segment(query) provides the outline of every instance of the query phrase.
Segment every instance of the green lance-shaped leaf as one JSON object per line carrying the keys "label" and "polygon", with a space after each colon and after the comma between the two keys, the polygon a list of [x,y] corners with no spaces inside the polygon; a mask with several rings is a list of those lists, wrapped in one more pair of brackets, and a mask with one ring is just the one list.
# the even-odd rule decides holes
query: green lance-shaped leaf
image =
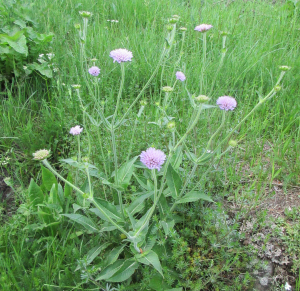
{"label": "green lance-shaped leaf", "polygon": [[166,221],[168,222],[162,221],[160,221],[160,223],[162,226],[164,230],[166,236],[168,236],[170,232],[170,230],[172,230],[175,224],[174,220],[170,220],[172,221]]}
{"label": "green lance-shaped leaf", "polygon": [[210,202],[214,202],[211,198],[211,197],[206,194],[195,191],[191,191],[181,198],[176,201],[176,204],[178,204],[192,202],[199,200],[204,200]]}
{"label": "green lance-shaped leaf", "polygon": [[43,185],[46,189],[46,190],[50,191],[53,185],[54,183],[56,187],[56,189],[58,184],[56,178],[52,172],[46,168],[44,167],[42,167],[42,177]]}
{"label": "green lance-shaped leaf", "polygon": [[175,171],[171,165],[172,164],[169,164],[166,176],[166,181],[171,193],[171,196],[175,199],[179,196],[182,185],[182,182],[180,177],[176,171]]}
{"label": "green lance-shaped leaf", "polygon": [[133,259],[129,259],[127,260],[118,260],[104,269],[96,279],[96,281],[103,280],[105,280],[111,282],[121,282],[127,280],[134,272],[138,267],[138,263],[132,260]]}
{"label": "green lance-shaped leaf", "polygon": [[[108,216],[112,219],[119,222],[124,222],[123,218],[122,218],[120,213],[117,210],[116,206],[113,205],[105,200],[97,198],[94,198],[93,200],[96,205]],[[90,209],[90,210],[102,219],[108,221],[109,221],[101,211],[97,208],[95,208]]]}
{"label": "green lance-shaped leaf", "polygon": [[126,260],[122,266],[113,276],[106,280],[109,282],[122,282],[130,278],[138,267],[139,266],[137,262],[132,260]]}
{"label": "green lance-shaped leaf", "polygon": [[[64,195],[66,198],[70,196],[71,196],[72,192],[72,187],[68,184],[66,183],[64,187]],[[72,185],[73,181],[71,173],[69,173],[67,179],[67,181],[71,183]]]}
{"label": "green lance-shaped leaf", "polygon": [[126,245],[123,245],[119,246],[111,250],[110,252],[106,257],[105,261],[103,265],[106,266],[113,264],[119,257],[119,256],[122,252],[125,246]]}
{"label": "green lance-shaped leaf", "polygon": [[149,252],[142,254],[138,254],[134,257],[138,260],[137,261],[146,265],[152,265],[163,277],[163,274],[161,264],[159,260],[158,256],[154,251],[150,250]]}
{"label": "green lance-shaped leaf", "polygon": [[[109,242],[107,242],[99,246],[97,246],[93,248],[87,253],[86,258],[87,265],[91,264],[96,257],[100,254],[102,250],[106,249],[111,243]],[[79,264],[75,270],[75,271],[79,270],[80,267]]]}
{"label": "green lance-shaped leaf", "polygon": [[127,212],[128,212],[132,215],[140,211],[144,208],[144,201],[150,197],[153,196],[154,192],[155,191],[148,191],[150,192],[145,192],[144,194],[140,196],[135,200],[126,208]]}
{"label": "green lance-shaped leaf", "polygon": [[31,179],[30,184],[28,189],[30,202],[31,202],[33,206],[36,206],[38,204],[42,204],[44,200],[44,196],[42,191],[39,186],[35,183],[33,179]]}
{"label": "green lance-shaped leaf", "polygon": [[130,183],[130,181],[134,171],[134,164],[138,156],[135,157],[126,163],[121,166],[118,170],[118,176],[117,174],[118,180],[117,182],[116,180],[116,184],[121,186],[124,189],[126,189]]}
{"label": "green lance-shaped leaf", "polygon": [[63,215],[80,224],[86,228],[86,229],[91,231],[93,232],[97,232],[99,231],[97,227],[93,221],[89,218],[85,216],[78,214],[63,214]]}

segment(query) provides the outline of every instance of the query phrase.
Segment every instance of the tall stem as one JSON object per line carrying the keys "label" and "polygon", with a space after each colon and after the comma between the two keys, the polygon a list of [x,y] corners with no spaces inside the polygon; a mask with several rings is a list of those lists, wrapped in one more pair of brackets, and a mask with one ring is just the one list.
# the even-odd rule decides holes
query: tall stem
{"label": "tall stem", "polygon": [[201,71],[200,82],[200,94],[204,94],[203,90],[204,84],[204,74],[206,63],[206,32],[203,32],[203,58]]}

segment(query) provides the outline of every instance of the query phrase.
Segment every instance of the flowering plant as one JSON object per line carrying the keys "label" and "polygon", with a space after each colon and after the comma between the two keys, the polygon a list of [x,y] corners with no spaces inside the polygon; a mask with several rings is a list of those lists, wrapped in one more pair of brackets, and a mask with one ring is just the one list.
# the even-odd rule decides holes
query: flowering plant
{"label": "flowering plant", "polygon": [[[153,147],[146,148],[137,156],[132,156],[132,146],[135,135],[135,129],[147,103],[142,102],[136,117],[127,155],[123,162],[119,161],[118,150],[116,140],[116,132],[125,122],[158,71],[160,67],[164,65],[174,42],[178,17],[173,17],[169,22],[167,38],[158,63],[147,83],[124,113],[120,116],[119,109],[122,98],[125,76],[125,65],[129,65],[133,58],[133,53],[126,49],[117,49],[110,52],[110,56],[115,64],[120,67],[121,77],[120,87],[116,98],[115,107],[113,115],[106,117],[103,109],[100,105],[97,109],[101,121],[96,121],[87,111],[84,99],[82,98],[80,85],[74,85],[83,113],[83,128],[76,126],[70,129],[70,134],[78,136],[78,159],[63,159],[62,162],[67,164],[76,170],[75,182],[65,178],[52,167],[46,157],[39,158],[45,167],[73,190],[78,199],[73,205],[74,213],[65,213],[64,216],[83,226],[89,233],[104,234],[108,232],[120,237],[121,241],[116,245],[109,241],[100,246],[88,255],[88,265],[101,252],[106,252],[107,259],[102,262],[100,270],[88,274],[87,278],[95,281],[121,282],[130,278],[140,264],[151,265],[160,275],[164,276],[159,254],[156,247],[159,239],[157,232],[159,228],[163,229],[165,238],[172,234],[177,220],[176,209],[178,205],[200,201],[214,203],[213,198],[203,191],[190,187],[190,182],[194,177],[198,167],[215,162],[239,143],[231,138],[241,124],[260,106],[272,97],[278,92],[277,88],[286,71],[282,70],[281,74],[274,88],[265,97],[261,97],[256,106],[227,134],[219,140],[220,134],[225,125],[226,117],[238,106],[235,97],[222,96],[217,99],[216,105],[206,104],[211,98],[204,95],[208,89],[204,85],[204,69],[200,78],[200,96],[190,94],[186,83],[187,77],[179,70],[175,75],[176,79],[173,86],[164,86],[161,91],[164,95],[162,106],[158,102],[156,114],[159,121],[153,122],[161,127],[165,125],[172,132],[167,149],[157,149]],[[93,125],[109,132],[111,140],[114,170],[107,167],[105,163],[101,166],[96,166],[90,163],[91,139],[86,120],[90,120]],[[200,154],[191,152],[188,145],[190,135],[196,127],[205,110],[214,110],[223,117],[217,130],[212,134],[207,142],[206,146]],[[168,114],[172,95],[179,80],[186,90],[192,112],[189,122],[183,134],[176,130],[176,124]],[[81,159],[80,148],[80,138],[82,134],[86,134],[89,156],[87,160]],[[125,199],[125,195],[129,185],[137,185],[141,191],[135,191],[130,199]],[[87,88],[95,101],[95,107],[99,104],[95,91],[87,82]],[[206,60],[206,36],[203,32],[203,67]],[[181,175],[180,168],[184,156],[187,160],[185,174]],[[81,35],[86,42],[87,34],[87,17],[84,17],[84,31]],[[101,137],[99,137],[100,153],[104,161],[106,160],[102,145]],[[92,72],[83,70],[84,74],[98,75],[99,70],[94,68]],[[81,48],[81,58],[85,57],[84,44]],[[224,35],[222,49],[225,48],[226,35]],[[222,50],[221,61],[222,65],[225,54]],[[84,183],[80,183],[80,177],[85,177]],[[212,92],[214,84],[214,79],[210,91]],[[183,38],[185,30],[181,30]]]}

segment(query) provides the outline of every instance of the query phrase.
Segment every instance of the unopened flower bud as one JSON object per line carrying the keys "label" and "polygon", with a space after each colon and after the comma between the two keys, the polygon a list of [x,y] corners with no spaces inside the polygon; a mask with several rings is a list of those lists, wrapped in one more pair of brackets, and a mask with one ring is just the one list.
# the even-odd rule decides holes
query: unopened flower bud
{"label": "unopened flower bud", "polygon": [[169,123],[168,121],[167,128],[172,131],[174,130],[176,126],[175,121],[170,121]]}
{"label": "unopened flower bud", "polygon": [[173,88],[169,86],[164,86],[166,87],[162,87],[162,91],[167,92],[172,92],[173,90]]}
{"label": "unopened flower bud", "polygon": [[90,195],[88,194],[90,193],[86,193],[82,194],[82,195],[84,199],[88,199]]}
{"label": "unopened flower bud", "polygon": [[204,95],[200,95],[194,98],[196,102],[200,103],[204,103],[210,100],[210,98]]}
{"label": "unopened flower bud", "polygon": [[72,84],[74,85],[70,85],[75,89],[80,89],[81,87],[81,85],[77,84]]}
{"label": "unopened flower bud", "polygon": [[179,19],[177,18],[171,18],[167,21],[171,24],[176,24],[177,23]]}
{"label": "unopened flower bud", "polygon": [[140,103],[141,106],[146,106],[147,105],[147,101],[145,100],[141,100]]}
{"label": "unopened flower bud", "polygon": [[230,34],[229,32],[225,31],[220,31],[221,36],[226,36]]}
{"label": "unopened flower bud", "polygon": [[79,14],[84,18],[90,18],[92,15],[92,13],[87,11],[79,11]]}
{"label": "unopened flower bud", "polygon": [[79,29],[81,28],[80,24],[74,24],[75,29],[81,30]]}
{"label": "unopened flower bud", "polygon": [[155,102],[156,107],[157,106],[160,106],[160,103],[159,102]]}
{"label": "unopened flower bud", "polygon": [[179,30],[183,31],[187,31],[187,28],[185,27],[180,27]]}
{"label": "unopened flower bud", "polygon": [[120,234],[120,237],[122,240],[127,238],[128,237],[124,234]]}
{"label": "unopened flower bud", "polygon": [[284,66],[279,66],[279,69],[282,71],[287,71],[291,69],[291,67],[289,66],[282,65]]}
{"label": "unopened flower bud", "polygon": [[167,27],[166,27],[168,31],[172,31],[173,30],[173,26],[171,25],[167,25]]}
{"label": "unopened flower bud", "polygon": [[238,143],[236,143],[238,142],[234,140],[230,140],[228,144],[232,147],[236,147]]}
{"label": "unopened flower bud", "polygon": [[172,15],[172,19],[173,18],[179,19],[181,17],[178,15]]}
{"label": "unopened flower bud", "polygon": [[95,58],[93,58],[89,61],[96,62],[98,60]]}
{"label": "unopened flower bud", "polygon": [[275,93],[276,92],[279,92],[282,88],[280,85],[276,85],[274,88]]}

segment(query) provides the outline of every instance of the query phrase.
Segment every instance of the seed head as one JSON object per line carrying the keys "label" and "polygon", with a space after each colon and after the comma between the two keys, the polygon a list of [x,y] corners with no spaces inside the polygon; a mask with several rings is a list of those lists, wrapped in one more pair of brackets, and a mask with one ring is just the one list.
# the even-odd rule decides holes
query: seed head
{"label": "seed head", "polygon": [[281,86],[277,85],[274,87],[274,91],[277,92],[278,92],[283,88]]}
{"label": "seed head", "polygon": [[172,92],[173,90],[173,88],[169,86],[164,86],[166,87],[162,87],[162,91],[167,92]]}
{"label": "seed head", "polygon": [[50,151],[45,149],[41,149],[43,150],[39,150],[34,153],[33,154],[34,160],[43,160],[47,158],[50,155]]}
{"label": "seed head", "polygon": [[169,121],[167,125],[167,128],[172,131],[175,130],[176,125],[175,122],[176,121]]}
{"label": "seed head", "polygon": [[196,102],[200,103],[204,103],[210,100],[210,98],[204,95],[200,95],[194,98]]}

